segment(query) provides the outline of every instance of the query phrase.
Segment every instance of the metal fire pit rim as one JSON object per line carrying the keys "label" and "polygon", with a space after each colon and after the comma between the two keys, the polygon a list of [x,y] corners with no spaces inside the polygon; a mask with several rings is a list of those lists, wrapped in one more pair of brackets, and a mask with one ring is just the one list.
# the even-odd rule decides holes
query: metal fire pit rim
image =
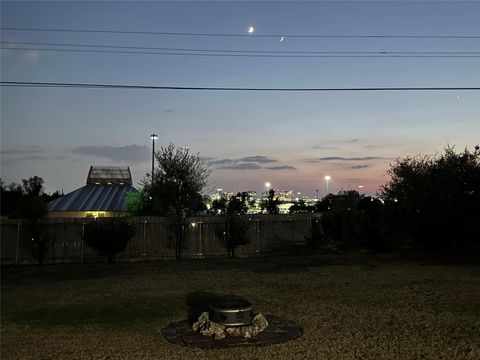
{"label": "metal fire pit rim", "polygon": [[213,321],[217,322],[222,325],[229,327],[246,326],[250,325],[252,322],[254,309],[253,308],[253,304],[248,300],[242,297],[234,295],[226,295],[209,304],[209,306],[213,313],[212,314]]}
{"label": "metal fire pit rim", "polygon": [[210,308],[214,311],[218,311],[226,313],[236,313],[240,311],[246,311],[253,310],[253,305],[245,306],[246,307],[227,308],[219,307],[212,305],[210,305]]}

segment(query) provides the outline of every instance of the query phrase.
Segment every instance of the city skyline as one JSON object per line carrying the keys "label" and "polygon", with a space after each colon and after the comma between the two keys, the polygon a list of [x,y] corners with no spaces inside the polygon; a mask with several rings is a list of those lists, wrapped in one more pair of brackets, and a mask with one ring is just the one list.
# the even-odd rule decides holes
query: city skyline
{"label": "city skyline", "polygon": [[[6,81],[80,83],[156,86],[265,88],[461,87],[478,87],[480,83],[479,60],[480,44],[480,4],[471,2],[77,2],[5,2],[1,3],[2,34],[1,79]],[[47,192],[58,190],[71,191],[85,184],[85,171],[92,165],[130,166],[136,187],[151,167],[151,133],[157,134],[156,149],[171,143],[187,147],[213,165],[207,193],[221,187],[227,192],[265,191],[265,182],[270,182],[275,189],[293,190],[314,198],[318,189],[321,198],[326,192],[325,176],[329,174],[329,193],[352,189],[372,195],[388,180],[387,171],[397,157],[436,154],[451,144],[459,151],[480,144],[480,104],[478,91],[273,92],[66,88],[1,86],[1,178],[6,184],[36,175],[45,179]],[[67,32],[74,29],[93,32]]]}

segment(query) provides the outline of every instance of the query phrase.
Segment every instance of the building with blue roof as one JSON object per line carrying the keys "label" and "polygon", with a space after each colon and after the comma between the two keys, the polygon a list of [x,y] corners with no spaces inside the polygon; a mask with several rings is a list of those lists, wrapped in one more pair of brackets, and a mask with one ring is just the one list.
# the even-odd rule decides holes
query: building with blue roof
{"label": "building with blue roof", "polygon": [[48,217],[73,217],[77,218],[86,217],[112,217],[120,215],[126,211],[126,197],[128,193],[139,191],[132,186],[132,179],[129,167],[98,166],[91,166],[87,178],[86,185],[53,201],[48,204]]}

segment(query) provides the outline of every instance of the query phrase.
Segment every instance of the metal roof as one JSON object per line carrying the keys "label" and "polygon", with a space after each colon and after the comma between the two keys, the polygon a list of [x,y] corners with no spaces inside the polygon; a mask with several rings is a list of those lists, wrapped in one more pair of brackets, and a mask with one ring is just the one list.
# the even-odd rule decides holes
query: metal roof
{"label": "metal roof", "polygon": [[130,169],[129,167],[102,166],[91,166],[87,178],[87,184],[109,184],[125,184],[132,185],[132,179]]}
{"label": "metal roof", "polygon": [[126,211],[126,194],[130,192],[138,192],[135,188],[129,185],[91,185],[89,184],[83,187],[65,195],[53,201],[48,204],[48,211],[110,211],[119,212]]}

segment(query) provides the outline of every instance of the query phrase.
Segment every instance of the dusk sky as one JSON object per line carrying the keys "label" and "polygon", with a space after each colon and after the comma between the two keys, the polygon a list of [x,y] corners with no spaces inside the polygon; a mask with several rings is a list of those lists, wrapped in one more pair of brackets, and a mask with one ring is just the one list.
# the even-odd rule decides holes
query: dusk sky
{"label": "dusk sky", "polygon": [[[49,82],[199,87],[304,88],[401,87],[480,87],[480,2],[441,1],[263,2],[153,2],[104,1],[85,2],[1,1],[1,81]],[[372,195],[388,180],[386,172],[396,157],[441,152],[446,145],[454,145],[458,151],[480,144],[480,91],[322,92],[221,92],[205,91],[7,87],[1,86],[1,179],[7,183],[38,175],[45,179],[47,193],[60,189],[69,192],[84,185],[90,165],[130,166],[136,185],[151,167],[151,132],[159,135],[156,148],[169,143],[184,146],[212,162],[212,174],[206,192],[219,188],[229,191],[263,190],[268,180],[276,190],[292,190],[314,197],[316,188],[322,197],[326,193],[325,175],[331,175],[330,192],[354,188]],[[477,52],[476,57],[297,57],[320,52],[452,52]],[[8,30],[4,28],[106,30],[249,35],[245,36],[181,36],[150,34]],[[297,37],[293,35],[363,35],[470,36],[475,38],[423,38],[415,37],[353,38]],[[139,54],[111,52],[42,51],[38,48],[113,51],[143,51]],[[144,54],[166,50],[137,48],[193,49],[166,51],[182,55]],[[195,56],[191,54],[219,54],[211,49],[230,51],[222,54],[243,56]],[[251,25],[255,30],[253,34],[247,34]],[[86,44],[105,47],[79,47]],[[136,47],[119,49],[111,46]],[[277,37],[260,36],[274,33]]]}

